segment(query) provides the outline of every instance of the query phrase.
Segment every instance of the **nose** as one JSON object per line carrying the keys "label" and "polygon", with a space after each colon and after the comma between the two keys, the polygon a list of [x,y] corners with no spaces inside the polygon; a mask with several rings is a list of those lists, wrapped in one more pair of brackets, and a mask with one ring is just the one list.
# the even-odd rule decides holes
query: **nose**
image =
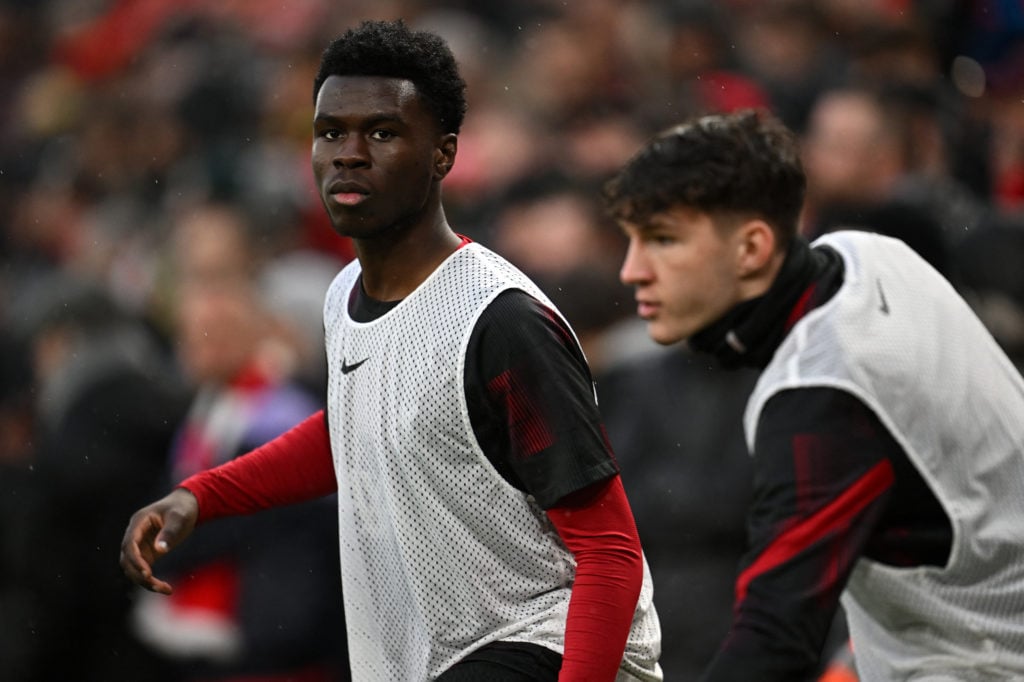
{"label": "nose", "polygon": [[333,158],[333,163],[336,168],[356,168],[369,165],[369,159],[367,146],[361,136],[349,134],[339,141],[336,148],[336,152]]}
{"label": "nose", "polygon": [[651,272],[640,241],[636,238],[630,238],[625,256],[619,274],[620,280],[624,285],[635,286],[651,281]]}

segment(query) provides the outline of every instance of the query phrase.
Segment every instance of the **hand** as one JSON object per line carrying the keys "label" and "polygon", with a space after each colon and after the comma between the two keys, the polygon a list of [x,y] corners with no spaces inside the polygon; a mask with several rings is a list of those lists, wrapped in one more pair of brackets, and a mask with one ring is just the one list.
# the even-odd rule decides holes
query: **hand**
{"label": "hand", "polygon": [[131,518],[121,543],[120,564],[127,577],[137,584],[151,591],[170,595],[173,590],[170,584],[155,577],[151,571],[154,562],[188,537],[194,528],[198,517],[198,504],[193,494],[183,488],[177,488],[165,497],[139,510]]}

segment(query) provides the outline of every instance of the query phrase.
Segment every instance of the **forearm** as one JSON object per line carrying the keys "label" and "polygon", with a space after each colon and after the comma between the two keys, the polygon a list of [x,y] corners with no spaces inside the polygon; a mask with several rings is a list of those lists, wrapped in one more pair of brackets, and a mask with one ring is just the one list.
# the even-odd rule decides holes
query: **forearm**
{"label": "forearm", "polygon": [[220,466],[197,474],[184,481],[179,485],[193,493],[199,504],[199,523],[226,516],[246,514],[274,507],[302,502],[335,492],[337,488],[325,417],[321,410],[277,438],[250,452]]}
{"label": "forearm", "polygon": [[819,632],[804,632],[798,634],[787,630],[794,625],[770,613],[754,614],[747,613],[738,616],[725,641],[711,664],[700,678],[700,682],[746,682],[753,679],[763,682],[801,682],[813,680],[820,665],[821,646],[827,633],[824,628]]}
{"label": "forearm", "polygon": [[567,620],[560,682],[614,680],[619,670],[643,581],[643,559],[637,531],[619,477],[594,485],[596,495],[583,507],[562,506],[549,510],[548,514],[566,545],[573,553],[577,562],[576,573]]}

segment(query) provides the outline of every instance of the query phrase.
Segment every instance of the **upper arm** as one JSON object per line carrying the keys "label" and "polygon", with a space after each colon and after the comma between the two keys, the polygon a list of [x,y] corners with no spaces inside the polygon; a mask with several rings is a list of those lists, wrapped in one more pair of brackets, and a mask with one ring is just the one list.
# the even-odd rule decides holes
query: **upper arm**
{"label": "upper arm", "polygon": [[759,672],[778,671],[761,679],[794,679],[814,668],[838,608],[840,595],[851,572],[886,509],[895,482],[890,447],[894,440],[867,406],[850,394],[830,387],[784,391],[770,398],[761,414],[755,440],[754,497],[748,520],[750,547],[737,577],[733,629],[713,668],[725,680],[733,668]]}
{"label": "upper arm", "polygon": [[485,311],[474,330],[467,353],[465,385],[472,424],[480,446],[494,466],[512,484],[533,495],[543,507],[549,507],[564,496],[618,473],[598,410],[590,372],[576,339],[558,314],[522,291],[512,290],[500,294]]}
{"label": "upper arm", "polygon": [[[831,387],[782,391],[767,402],[760,418],[755,439],[754,497],[748,523],[752,550],[744,562],[746,579],[737,585],[739,590],[773,566],[789,572],[806,571],[803,581],[816,582],[815,589],[827,591],[837,598],[854,560],[867,541],[873,525],[883,511],[894,480],[889,444],[891,437],[871,410],[851,394]],[[817,555],[817,562],[812,570],[806,566],[807,555]],[[838,575],[827,568],[828,562],[840,563]]]}
{"label": "upper arm", "polygon": [[838,389],[821,387],[783,391],[772,397],[762,411],[755,436],[755,495],[750,529],[754,540],[774,537],[785,529],[840,505],[864,505],[884,495],[891,486],[892,477],[882,477],[888,484],[857,488],[858,483],[871,480],[872,472],[887,468],[891,471],[892,437],[871,410],[852,394]]}

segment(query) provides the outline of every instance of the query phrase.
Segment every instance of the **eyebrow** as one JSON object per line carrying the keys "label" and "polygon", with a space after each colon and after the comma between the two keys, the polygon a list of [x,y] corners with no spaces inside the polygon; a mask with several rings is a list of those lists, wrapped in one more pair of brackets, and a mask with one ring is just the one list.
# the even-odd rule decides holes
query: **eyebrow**
{"label": "eyebrow", "polygon": [[671,224],[664,220],[655,218],[656,214],[650,214],[639,221],[631,221],[638,231],[647,233],[671,227]]}
{"label": "eyebrow", "polygon": [[[384,123],[405,124],[404,120],[400,115],[386,112],[378,112],[361,119],[362,126],[370,127]],[[315,115],[313,120],[314,124],[319,123],[338,123],[347,117],[328,113],[321,113]]]}
{"label": "eyebrow", "polygon": [[619,226],[622,231],[627,233],[632,232],[639,236],[648,235],[656,231],[658,228],[646,222],[638,222],[631,220],[626,221],[620,221]]}

